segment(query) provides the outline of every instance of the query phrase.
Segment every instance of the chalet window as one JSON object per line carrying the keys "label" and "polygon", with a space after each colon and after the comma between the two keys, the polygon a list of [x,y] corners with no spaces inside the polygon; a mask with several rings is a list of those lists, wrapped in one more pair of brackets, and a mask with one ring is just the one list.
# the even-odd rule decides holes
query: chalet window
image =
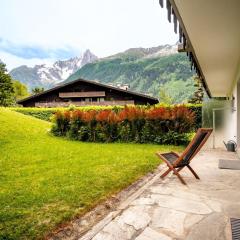
{"label": "chalet window", "polygon": [[92,102],[92,98],[85,98],[85,102]]}

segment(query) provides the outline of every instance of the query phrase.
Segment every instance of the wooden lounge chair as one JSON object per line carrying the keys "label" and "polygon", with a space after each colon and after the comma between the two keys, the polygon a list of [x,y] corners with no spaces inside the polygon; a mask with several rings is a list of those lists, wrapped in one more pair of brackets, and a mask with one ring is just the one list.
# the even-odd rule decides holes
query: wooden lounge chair
{"label": "wooden lounge chair", "polygon": [[160,158],[167,164],[168,168],[168,170],[161,175],[162,179],[168,175],[171,171],[177,176],[182,183],[186,185],[186,183],[183,179],[179,173],[184,167],[187,167],[195,177],[196,179],[200,179],[196,172],[191,168],[190,163],[190,162],[199,151],[207,140],[211,133],[212,133],[212,129],[210,128],[199,128],[197,132],[193,139],[189,144],[183,153],[180,155],[174,152],[165,153],[161,153],[157,152],[156,155]]}

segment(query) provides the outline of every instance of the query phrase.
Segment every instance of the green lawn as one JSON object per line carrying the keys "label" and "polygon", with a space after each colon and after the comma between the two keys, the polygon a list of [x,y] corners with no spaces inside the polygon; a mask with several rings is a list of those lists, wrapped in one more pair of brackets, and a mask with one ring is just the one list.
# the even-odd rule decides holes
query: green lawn
{"label": "green lawn", "polygon": [[76,142],[54,137],[49,134],[50,123],[12,111],[6,109],[0,108],[0,239],[34,239],[41,238],[51,231],[59,224],[69,220],[75,216],[83,213],[112,194],[122,189],[156,167],[161,162],[154,154],[157,150],[166,151],[173,149],[177,151],[182,150],[181,147],[149,145],[131,144],[101,144]]}

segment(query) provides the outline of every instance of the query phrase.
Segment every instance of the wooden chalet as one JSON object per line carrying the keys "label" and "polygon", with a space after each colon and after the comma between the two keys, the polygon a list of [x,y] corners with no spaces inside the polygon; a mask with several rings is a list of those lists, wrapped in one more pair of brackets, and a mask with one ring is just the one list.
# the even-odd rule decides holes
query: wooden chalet
{"label": "wooden chalet", "polygon": [[111,86],[94,81],[87,80],[81,79],[77,80],[63,84],[53,88],[18,101],[18,103],[24,107],[66,107],[72,104],[76,106],[103,105],[128,105],[132,104],[139,105],[144,105],[148,104],[152,105],[158,103],[158,99],[150,96],[135,92]]}

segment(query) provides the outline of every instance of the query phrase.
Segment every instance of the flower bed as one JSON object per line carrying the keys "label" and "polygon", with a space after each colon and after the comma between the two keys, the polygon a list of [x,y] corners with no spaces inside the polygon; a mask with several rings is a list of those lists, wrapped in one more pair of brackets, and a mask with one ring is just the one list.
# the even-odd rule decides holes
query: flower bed
{"label": "flower bed", "polygon": [[172,107],[156,107],[147,109],[142,107],[126,107],[123,109],[110,110],[112,109],[83,111],[79,110],[57,111],[54,116],[54,124],[52,128],[53,135],[61,136],[65,136],[71,139],[92,142],[127,142],[146,143],[169,144],[174,144],[176,145],[188,143],[188,134],[195,129],[195,113],[186,106],[174,106]]}

